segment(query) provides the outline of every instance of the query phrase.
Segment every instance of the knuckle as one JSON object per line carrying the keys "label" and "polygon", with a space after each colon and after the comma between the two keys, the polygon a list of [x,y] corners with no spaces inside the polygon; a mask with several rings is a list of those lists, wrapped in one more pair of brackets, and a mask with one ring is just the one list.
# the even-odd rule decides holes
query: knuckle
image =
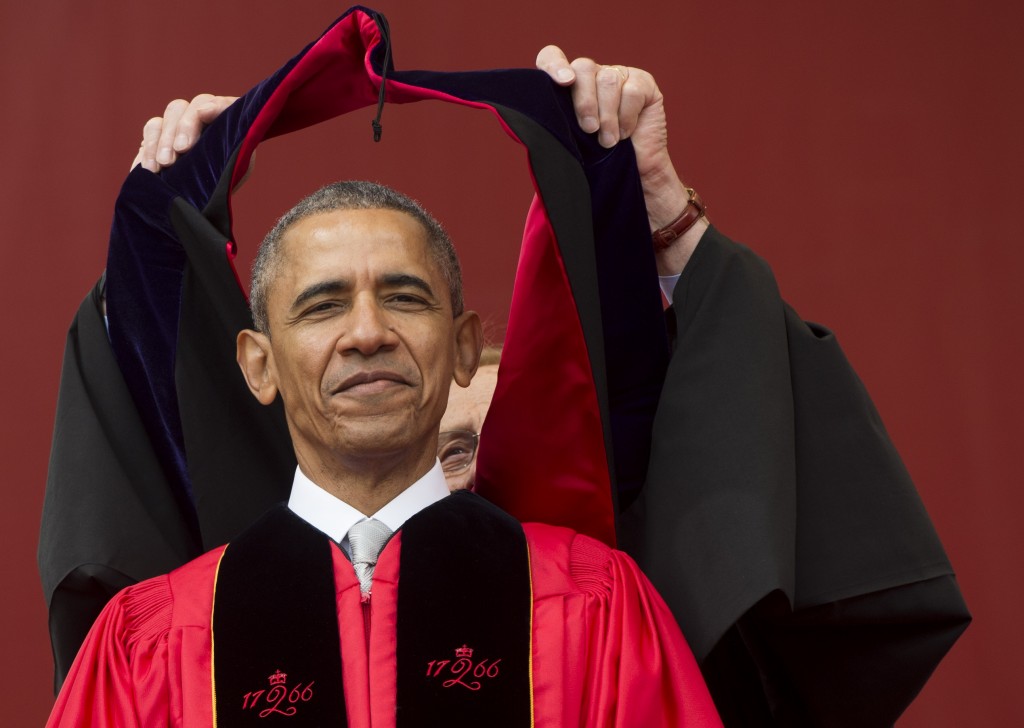
{"label": "knuckle", "polygon": [[586,57],[581,57],[573,60],[570,65],[575,71],[584,73],[588,72],[592,72],[599,66],[594,60]]}
{"label": "knuckle", "polygon": [[175,99],[168,103],[165,110],[165,114],[176,112],[182,110],[188,106],[188,102],[186,100],[178,98],[180,99]]}
{"label": "knuckle", "polygon": [[592,94],[587,94],[579,93],[573,95],[574,105],[579,115],[583,116],[594,115],[597,111],[598,105],[597,98]]}
{"label": "knuckle", "polygon": [[637,86],[640,91],[646,93],[657,93],[658,87],[654,77],[649,73],[639,69],[636,74],[631,74],[631,78]]}
{"label": "knuckle", "polygon": [[543,47],[538,53],[536,57],[536,61],[537,65],[541,65],[548,66],[553,65],[560,60],[564,60],[564,54],[558,46],[550,44]]}
{"label": "knuckle", "polygon": [[646,95],[645,89],[640,85],[631,81],[627,81],[622,87],[622,95],[624,103],[633,104],[638,104],[642,105]]}

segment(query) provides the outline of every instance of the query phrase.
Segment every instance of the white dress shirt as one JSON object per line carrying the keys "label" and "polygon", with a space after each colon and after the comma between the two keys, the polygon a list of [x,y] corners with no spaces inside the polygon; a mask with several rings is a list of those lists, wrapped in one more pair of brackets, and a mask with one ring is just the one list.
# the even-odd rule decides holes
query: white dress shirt
{"label": "white dress shirt", "polygon": [[674,289],[681,277],[682,273],[666,276],[659,276],[659,284],[664,295],[670,304],[671,302],[672,304]]}
{"label": "white dress shirt", "polygon": [[346,554],[351,557],[347,533],[355,523],[370,518],[378,519],[394,532],[400,528],[406,520],[428,506],[449,495],[449,491],[440,462],[436,460],[434,466],[422,477],[395,497],[374,514],[365,514],[329,493],[314,483],[297,466],[288,504],[289,509],[301,518],[339,543]]}

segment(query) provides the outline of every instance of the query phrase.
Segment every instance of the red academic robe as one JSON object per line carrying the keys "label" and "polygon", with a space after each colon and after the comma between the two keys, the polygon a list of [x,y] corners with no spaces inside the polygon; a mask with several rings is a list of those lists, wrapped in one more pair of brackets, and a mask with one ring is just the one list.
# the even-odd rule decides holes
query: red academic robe
{"label": "red academic robe", "polygon": [[[700,727],[721,725],[694,658],[665,603],[628,556],[593,539],[559,527],[525,523],[524,528],[530,550],[533,599],[532,673],[535,726]],[[51,714],[48,726],[213,726],[211,623],[214,581],[223,546],[170,573],[125,589],[107,605],[81,649]],[[350,625],[365,624],[360,588],[351,565],[338,547],[332,548],[339,626],[343,669],[348,724],[353,728],[391,728],[395,725],[397,601],[401,530],[382,551],[374,575],[368,632]]]}

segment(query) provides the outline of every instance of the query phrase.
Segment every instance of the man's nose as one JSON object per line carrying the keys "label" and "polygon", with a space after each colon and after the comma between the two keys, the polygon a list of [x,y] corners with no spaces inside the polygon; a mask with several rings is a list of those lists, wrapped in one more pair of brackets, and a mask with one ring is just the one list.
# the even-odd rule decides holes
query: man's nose
{"label": "man's nose", "polygon": [[397,343],[397,335],[387,314],[375,297],[369,296],[357,296],[347,317],[346,328],[338,342],[338,349],[343,352],[355,350],[364,355],[369,356],[382,349],[394,347]]}

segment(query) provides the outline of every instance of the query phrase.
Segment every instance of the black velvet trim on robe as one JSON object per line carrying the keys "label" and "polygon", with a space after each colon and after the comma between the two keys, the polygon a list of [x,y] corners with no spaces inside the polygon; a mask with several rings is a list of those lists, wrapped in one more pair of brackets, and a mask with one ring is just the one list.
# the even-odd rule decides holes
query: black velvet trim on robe
{"label": "black velvet trim on robe", "polygon": [[346,719],[333,568],[330,538],[282,506],[277,506],[226,547],[219,564],[214,595],[212,651],[216,724],[220,727],[277,725],[346,726]]}
{"label": "black velvet trim on robe", "polygon": [[[531,726],[532,706],[530,665],[532,604],[528,548],[520,523],[476,495],[463,492],[445,498],[410,518],[401,529],[402,554],[399,568],[396,719],[398,728],[478,726]],[[213,620],[214,693],[218,726],[273,725],[346,725],[341,655],[330,539],[284,507],[277,507],[227,547],[218,569]],[[364,631],[361,619],[358,624],[342,624],[342,629]]]}
{"label": "black velvet trim on robe", "polygon": [[409,519],[402,528],[402,549],[399,580],[397,654],[397,728],[483,726],[498,728],[532,725],[530,660],[532,603],[528,548],[521,524],[500,509],[472,493],[461,491],[441,500]]}

